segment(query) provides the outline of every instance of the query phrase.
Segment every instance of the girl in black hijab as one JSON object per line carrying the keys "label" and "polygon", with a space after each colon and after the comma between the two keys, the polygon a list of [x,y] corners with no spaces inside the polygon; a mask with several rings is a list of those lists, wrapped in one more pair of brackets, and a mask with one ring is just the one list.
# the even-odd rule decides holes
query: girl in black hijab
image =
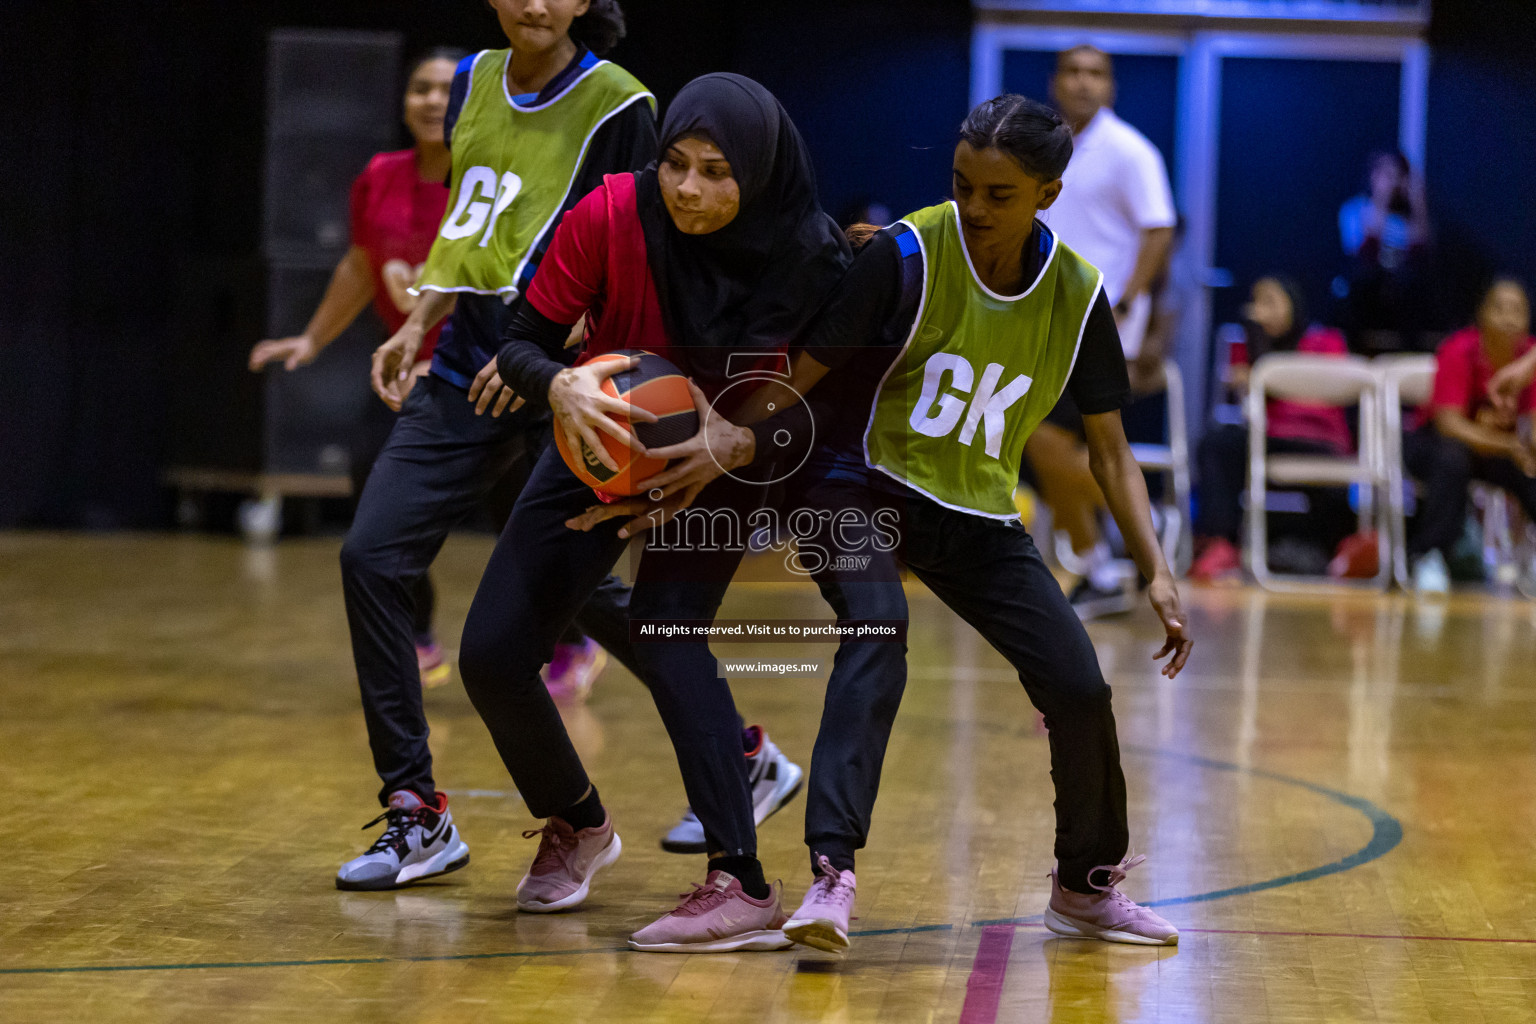
{"label": "girl in black hijab", "polygon": [[[635,347],[663,354],[696,380],[696,401],[709,402],[727,386],[730,356],[785,358],[849,261],[847,242],[817,204],[813,171],[802,140],[779,103],[756,82],[734,75],[709,75],[686,86],[665,118],[657,164],[633,175],[613,175],[565,216],[509,331],[502,353],[477,378],[469,398],[495,414],[512,399],[549,403],[558,429],[607,458],[596,432],[630,436],[609,414],[630,411],[600,389],[622,361],[588,362],[596,354]],[[616,518],[583,532],[565,526],[594,502],[551,445],[541,456],[491,557],[464,629],[460,674],[530,812],[547,819],[533,866],[518,888],[518,907],[535,913],[572,908],[585,900],[593,873],[618,858],[620,842],[537,672],[557,638],[627,545]],[[778,888],[768,886],[756,855],[754,803],[739,716],[705,639],[636,643],[636,657],[672,740],[692,807],[702,825],[713,871],[676,911],[635,935],[635,948],[690,952],[785,948]],[[711,622],[742,553],[739,535],[722,552],[653,547],[640,559],[631,606],[632,630],[659,619]],[[762,504],[764,487],[730,477],[709,487],[701,513],[726,516],[742,533],[748,515]],[[588,322],[580,361],[567,369],[561,356],[568,331],[585,314]],[[763,409],[766,400],[748,395],[744,406]],[[747,414],[724,406],[721,416]]]}
{"label": "girl in black hijab", "polygon": [[846,239],[817,203],[813,168],[801,137],[777,100],[756,82],[735,74],[710,74],[694,81],[681,92],[666,116],[660,143],[664,155],[682,138],[703,136],[713,141],[728,159],[740,191],[740,213],[723,228],[701,236],[682,232],[667,211],[656,166],[637,173],[639,209],[649,263],[668,331],[676,344],[687,348],[737,348],[780,349],[786,340],[799,335],[850,258]]}
{"label": "girl in black hijab", "polygon": [[[1239,581],[1242,561],[1238,541],[1243,518],[1239,500],[1246,487],[1249,440],[1247,425],[1221,424],[1208,429],[1198,445],[1199,497],[1195,526],[1196,554],[1189,575],[1197,584]],[[1348,354],[1345,339],[1338,331],[1310,323],[1302,290],[1293,279],[1282,274],[1269,274],[1255,281],[1244,315],[1245,342],[1230,353],[1230,384],[1238,393],[1246,393],[1250,367],[1266,354],[1295,352],[1342,357]],[[1342,456],[1352,449],[1352,438],[1343,409],[1272,398],[1268,404],[1266,444],[1270,453]],[[1332,545],[1349,533],[1353,518],[1342,490],[1323,488],[1308,490],[1312,513],[1308,534],[1325,538],[1329,546],[1319,553],[1325,558]]]}

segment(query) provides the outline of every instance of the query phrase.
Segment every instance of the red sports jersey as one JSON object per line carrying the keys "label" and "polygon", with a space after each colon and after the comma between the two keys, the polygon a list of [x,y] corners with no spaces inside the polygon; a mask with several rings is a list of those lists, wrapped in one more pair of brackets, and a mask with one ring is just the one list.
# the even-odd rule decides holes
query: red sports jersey
{"label": "red sports jersey", "polygon": [[679,359],[672,350],[648,262],[644,236],[637,209],[634,175],[604,175],[603,184],[584,197],[563,217],[527,296],[535,310],[557,323],[574,323],[585,313],[589,318],[580,361],[607,352],[628,348],[648,350],[677,363]]}
{"label": "red sports jersey", "polygon": [[[1454,333],[1442,343],[1437,352],[1437,365],[1431,402],[1421,415],[1428,422],[1436,408],[1454,409],[1469,419],[1475,419],[1479,410],[1490,403],[1487,394],[1487,386],[1495,370],[1483,349],[1480,331],[1475,325]],[[1522,414],[1536,410],[1536,387],[1527,387],[1521,394],[1517,403],[1517,411]],[[1536,340],[1528,337],[1516,347],[1515,359],[1527,352]]]}
{"label": "red sports jersey", "polygon": [[[783,359],[756,353],[734,364],[729,349],[700,349],[673,345],[667,331],[649,263],[643,229],[639,218],[635,177],[631,174],[605,175],[603,183],[564,215],[527,295],[532,308],[556,323],[575,323],[584,313],[589,318],[579,363],[601,354],[621,349],[643,349],[661,355],[693,378],[711,401],[735,378],[765,371],[782,373]],[[744,388],[721,409],[728,414],[748,393]]]}
{"label": "red sports jersey", "polygon": [[[420,180],[413,149],[376,154],[352,185],[350,202],[352,243],[366,251],[375,286],[374,307],[391,334],[402,326],[415,299],[406,293],[426,259],[443,218],[450,191],[444,183]],[[430,359],[441,326],[427,334],[417,359]]]}

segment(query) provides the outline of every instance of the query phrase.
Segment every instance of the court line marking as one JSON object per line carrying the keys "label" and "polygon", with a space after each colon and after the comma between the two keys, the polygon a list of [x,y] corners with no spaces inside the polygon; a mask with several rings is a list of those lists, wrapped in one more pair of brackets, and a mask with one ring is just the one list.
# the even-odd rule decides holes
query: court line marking
{"label": "court line marking", "polygon": [[[1400,821],[1369,801],[1298,778],[1218,760],[1152,748],[1127,745],[1122,749],[1136,754],[1180,761],[1206,769],[1245,774],[1314,792],[1363,814],[1374,825],[1371,841],[1351,855],[1319,867],[1260,882],[1205,893],[1150,902],[1144,906],[1154,907],[1199,903],[1291,885],[1346,871],[1384,856],[1401,842],[1403,831]],[[585,949],[516,951],[415,956],[395,956],[261,961],[0,968],[0,976],[19,975],[191,970],[463,961],[627,952],[628,947],[591,947]],[[850,936],[877,936],[954,930],[954,924],[933,924],[850,932]],[[1035,926],[1040,923],[1040,915],[972,922],[970,927]],[[1446,939],[1442,941],[1508,941],[1533,944],[1536,940]],[[1401,936],[1383,936],[1387,938],[1410,938]]]}
{"label": "court line marking", "polygon": [[[1342,858],[1314,868],[1262,881],[1189,896],[1150,901],[1141,905],[1154,908],[1208,902],[1234,896],[1250,894],[1309,881],[1350,870],[1385,856],[1401,843],[1404,834],[1400,821],[1368,800],[1304,780],[1269,771],[1203,757],[1143,747],[1128,746],[1122,749],[1141,755],[1184,762],[1205,769],[1245,774],[1313,792],[1363,814],[1373,826],[1372,836],[1365,846]],[[1032,924],[1038,922],[1042,915],[973,921],[972,927]]]}
{"label": "court line marking", "polygon": [[1016,928],[1004,926],[985,927],[966,985],[966,994],[958,1024],[992,1024],[996,1020]]}
{"label": "court line marking", "polygon": [[[1180,928],[1180,934],[1250,935],[1284,937],[1307,937],[1382,940],[1509,944],[1536,944],[1536,938],[1512,938],[1456,936],[1400,935],[1361,933],[1341,933],[1333,932],[1236,929]],[[1044,922],[1031,922],[1011,925],[1015,927],[1045,928]]]}
{"label": "court line marking", "polygon": [[[1330,801],[1349,807],[1363,814],[1372,823],[1372,836],[1365,846],[1347,856],[1318,867],[1263,881],[1195,895],[1147,902],[1144,906],[1155,907],[1207,902],[1232,896],[1249,894],[1313,880],[1346,871],[1384,856],[1400,844],[1403,834],[1401,823],[1388,813],[1367,800],[1304,780],[1264,770],[1198,756],[1138,746],[1126,746],[1127,751],[1145,756],[1183,762],[1202,769],[1240,773],[1289,785],[1321,795]],[[973,963],[972,974],[982,971],[989,985],[995,984],[999,999],[1007,970],[1006,958],[999,974],[982,961],[988,935],[1000,929],[1014,930],[1019,927],[1044,927],[1041,914],[1030,917],[973,922],[973,927],[983,927],[983,940]],[[997,1011],[997,998],[989,1005],[979,1003],[973,1017],[962,1012],[961,1024],[995,1024]],[[1221,930],[1188,929],[1192,932],[1221,933]],[[1231,934],[1277,934],[1235,931]],[[972,1007],[968,989],[966,1008]]]}

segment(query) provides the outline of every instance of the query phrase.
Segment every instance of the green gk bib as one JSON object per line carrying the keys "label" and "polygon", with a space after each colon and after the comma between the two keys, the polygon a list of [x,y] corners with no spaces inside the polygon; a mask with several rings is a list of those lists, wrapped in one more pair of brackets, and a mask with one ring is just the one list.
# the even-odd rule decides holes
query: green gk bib
{"label": "green gk bib", "polygon": [[963,243],[956,205],[947,203],[917,211],[901,222],[913,230],[898,241],[920,245],[924,271],[923,298],[907,343],[883,380],[864,441],[868,464],[950,508],[1005,519],[1017,518],[1012,500],[1026,439],[1060,398],[1071,371],[1091,307],[1102,285],[1101,273],[1052,234],[1051,247],[1039,276],[1022,295],[1007,297],[989,291],[976,276]]}
{"label": "green gk bib", "polygon": [[469,89],[451,136],[452,159],[451,192],[446,214],[416,289],[500,295],[510,303],[534,276],[530,258],[561,212],[591,138],[608,118],[637,101],[655,102],[653,96],[630,74],[618,66],[588,53],[576,80],[554,98],[536,106],[536,95],[512,96],[506,90],[505,75],[511,50],[481,51],[471,68]]}

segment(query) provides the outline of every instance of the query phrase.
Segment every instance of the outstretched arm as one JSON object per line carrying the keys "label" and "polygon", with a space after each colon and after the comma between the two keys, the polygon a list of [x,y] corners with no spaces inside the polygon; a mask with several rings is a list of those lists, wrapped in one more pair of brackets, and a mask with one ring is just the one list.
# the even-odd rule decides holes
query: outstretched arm
{"label": "outstretched arm", "polygon": [[1182,669],[1192,648],[1187,622],[1173,576],[1164,558],[1152,521],[1145,481],[1126,441],[1119,411],[1083,416],[1091,468],[1132,557],[1141,573],[1150,581],[1149,597],[1165,628],[1166,642],[1154,658],[1173,655],[1162,673],[1173,679]]}
{"label": "outstretched arm", "polygon": [[344,255],[335,268],[319,305],[302,333],[291,337],[262,341],[252,348],[249,358],[249,368],[255,372],[271,362],[282,361],[285,368],[290,371],[313,361],[324,348],[345,330],[374,297],[375,288],[366,252],[355,244]]}

